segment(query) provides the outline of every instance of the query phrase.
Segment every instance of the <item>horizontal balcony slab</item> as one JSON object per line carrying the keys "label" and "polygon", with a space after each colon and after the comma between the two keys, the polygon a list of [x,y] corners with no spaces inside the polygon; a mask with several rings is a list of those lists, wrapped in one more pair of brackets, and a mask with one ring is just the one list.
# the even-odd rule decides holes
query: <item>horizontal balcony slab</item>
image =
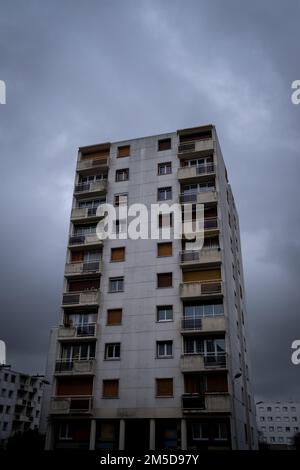
{"label": "horizontal balcony slab", "polygon": [[69,239],[69,247],[70,249],[75,248],[86,248],[84,247],[91,248],[98,248],[102,246],[103,244],[103,240],[99,239],[96,233],[90,233],[92,234],[80,235],[71,235]]}
{"label": "horizontal balcony slab", "polygon": [[89,159],[79,160],[77,163],[77,169],[76,167],[77,172],[83,173],[87,172],[91,170],[100,169],[108,169],[109,163],[109,158],[99,158],[95,159]]}
{"label": "horizontal balcony slab", "polygon": [[70,277],[87,274],[101,274],[102,270],[102,265],[101,261],[96,261],[98,262],[91,262],[67,263],[65,266],[65,277]]}
{"label": "horizontal balcony slab", "polygon": [[182,318],[181,323],[181,330],[182,334],[200,333],[217,332],[224,332],[226,329],[226,323],[224,315],[215,315],[217,316],[203,317],[186,317]]}
{"label": "horizontal balcony slab", "polygon": [[76,199],[85,198],[89,196],[96,196],[104,194],[107,192],[108,184],[107,179],[97,181],[93,182],[81,183],[75,185],[74,194],[76,198]]}
{"label": "horizontal balcony slab", "polygon": [[66,414],[90,414],[92,411],[92,397],[86,396],[74,396],[70,397],[66,396],[52,397],[50,404],[50,411],[49,409],[50,414],[58,415],[59,414],[65,415]]}
{"label": "horizontal balcony slab", "polygon": [[55,367],[55,375],[87,375],[94,374],[95,364],[95,359],[87,359],[85,360],[72,360],[68,361],[64,360],[57,360]]}
{"label": "horizontal balcony slab", "polygon": [[212,354],[208,355],[194,354],[187,354],[182,356],[180,360],[180,367],[182,372],[197,372],[206,371],[212,369],[226,369],[227,365],[227,360],[225,352],[224,354]]}
{"label": "horizontal balcony slab", "polygon": [[99,325],[95,323],[88,324],[69,326],[59,326],[58,331],[58,340],[68,340],[72,339],[76,340],[87,339],[96,339],[97,333],[99,329]]}
{"label": "horizontal balcony slab", "polygon": [[89,291],[77,292],[65,293],[63,296],[63,304],[62,302],[63,307],[64,307],[71,306],[69,307],[78,306],[89,306],[98,305],[99,303],[99,291],[97,290],[93,291],[91,290]]}
{"label": "horizontal balcony slab", "polygon": [[180,284],[180,297],[184,299],[210,298],[219,297],[223,295],[222,282],[220,281],[205,281],[201,282],[185,282]]}
{"label": "horizontal balcony slab", "polygon": [[213,248],[208,248],[204,247],[200,250],[187,250],[180,253],[180,263],[181,267],[200,266],[203,264],[220,264],[222,259],[221,255],[221,251],[219,247]]}
{"label": "horizontal balcony slab", "polygon": [[100,219],[100,217],[97,213],[97,208],[87,208],[83,207],[85,208],[73,208],[71,212],[71,220],[77,222],[81,221],[83,222],[87,221],[92,222]]}
{"label": "horizontal balcony slab", "polygon": [[214,142],[212,138],[204,139],[181,143],[178,147],[178,157],[183,159],[192,157],[196,158],[199,156],[210,154],[214,151]]}
{"label": "horizontal balcony slab", "polygon": [[226,392],[218,392],[210,393],[206,392],[202,394],[184,394],[182,397],[182,408],[184,414],[211,413],[224,413],[229,414],[231,411],[231,400],[230,395]]}

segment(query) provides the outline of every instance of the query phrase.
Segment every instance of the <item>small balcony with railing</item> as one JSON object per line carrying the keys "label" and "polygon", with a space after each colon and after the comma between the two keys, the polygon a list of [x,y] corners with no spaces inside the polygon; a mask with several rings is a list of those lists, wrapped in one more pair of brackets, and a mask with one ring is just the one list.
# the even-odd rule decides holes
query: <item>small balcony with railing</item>
{"label": "small balcony with railing", "polygon": [[221,280],[210,280],[208,281],[198,281],[184,282],[180,284],[180,297],[184,299],[210,298],[219,297],[223,295],[222,282]]}
{"label": "small balcony with railing", "polygon": [[108,170],[109,163],[110,149],[110,143],[104,143],[106,144],[92,145],[94,146],[83,147],[79,149],[79,159],[77,163],[77,172],[82,173],[88,173],[95,170],[106,171]]}
{"label": "small balcony with railing", "polygon": [[97,261],[81,262],[71,262],[66,264],[65,267],[65,277],[69,278],[72,277],[81,276],[85,275],[96,274],[100,275],[102,272],[102,264],[101,260],[95,260]]}
{"label": "small balcony with railing", "polygon": [[190,203],[195,204],[216,203],[218,199],[217,193],[215,187],[211,186],[213,187],[208,187],[204,190],[192,192],[182,192],[179,197],[179,200],[181,204],[186,204]]}
{"label": "small balcony with railing", "polygon": [[78,307],[91,306],[98,306],[99,302],[99,289],[89,289],[91,290],[86,290],[79,292],[68,292],[63,294],[63,298],[62,305],[64,308],[78,306]]}
{"label": "small balcony with railing", "polygon": [[178,180],[184,182],[189,182],[204,181],[209,177],[215,174],[215,170],[216,170],[214,162],[210,162],[193,166],[189,166],[187,165],[179,168],[177,175]]}
{"label": "small balcony with railing", "polygon": [[192,218],[188,219],[188,214],[184,214],[184,219],[182,223],[182,231],[184,237],[190,239],[197,236],[197,233],[200,233],[204,231],[204,236],[214,236],[219,234],[219,220],[217,216],[208,217],[204,217],[204,219],[201,223],[201,220],[197,221],[198,220]]}
{"label": "small balcony with railing", "polygon": [[197,130],[185,130],[177,132],[179,133],[178,157],[183,159],[205,155],[214,151],[214,142],[212,136],[212,129],[208,127]]}
{"label": "small balcony with railing", "polygon": [[58,340],[62,341],[67,340],[89,340],[96,339],[97,335],[98,328],[97,327],[97,323],[85,323],[76,325],[65,323],[64,325],[60,325],[58,329]]}
{"label": "small balcony with railing", "polygon": [[76,207],[72,209],[71,214],[71,221],[74,222],[83,222],[87,221],[92,222],[96,221],[100,219],[100,217],[97,213],[97,211],[98,207]]}
{"label": "small balcony with railing", "polygon": [[89,182],[84,182],[76,184],[74,190],[74,194],[77,200],[78,199],[88,197],[104,195],[107,191],[108,184],[107,179],[102,179],[100,180]]}
{"label": "small balcony with railing", "polygon": [[186,316],[181,319],[181,333],[184,335],[188,335],[192,333],[195,334],[203,334],[213,332],[225,332],[226,327],[224,315],[217,315],[215,316]]}
{"label": "small balcony with railing", "polygon": [[183,373],[190,372],[201,372],[209,370],[213,370],[218,369],[222,370],[227,368],[227,354],[222,352],[218,353],[185,354],[181,356],[180,365],[181,370]]}
{"label": "small balcony with railing", "polygon": [[95,230],[93,232],[82,234],[75,234],[77,233],[72,234],[69,238],[69,247],[70,249],[81,248],[98,248],[102,246],[103,245],[103,241],[99,238]]}
{"label": "small balcony with railing", "polygon": [[74,359],[70,360],[58,359],[55,364],[55,375],[72,375],[76,376],[80,375],[93,375],[95,367],[95,358],[89,359]]}
{"label": "small balcony with railing", "polygon": [[72,414],[76,415],[87,414],[92,414],[92,397],[84,395],[79,395],[75,396],[58,396],[52,397],[50,404],[50,415],[68,415]]}
{"label": "small balcony with railing", "polygon": [[194,393],[186,393],[182,395],[182,410],[184,414],[207,413],[231,413],[231,406],[230,395],[226,392],[205,392],[200,394]]}
{"label": "small balcony with railing", "polygon": [[180,263],[181,267],[192,266],[199,266],[203,264],[216,263],[221,263],[221,251],[219,246],[204,246],[199,250],[185,250],[180,253]]}

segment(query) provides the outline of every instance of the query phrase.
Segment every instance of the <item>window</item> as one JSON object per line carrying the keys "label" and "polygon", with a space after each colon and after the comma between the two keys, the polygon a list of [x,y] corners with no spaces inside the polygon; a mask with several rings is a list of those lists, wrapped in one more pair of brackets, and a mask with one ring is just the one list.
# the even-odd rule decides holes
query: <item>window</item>
{"label": "window", "polygon": [[157,288],[167,288],[172,287],[172,273],[159,273],[161,274],[157,274]]}
{"label": "window", "polygon": [[167,242],[163,243],[158,243],[157,246],[157,256],[160,257],[167,257],[172,256],[172,242]]}
{"label": "window", "polygon": [[11,398],[13,397],[13,392],[11,389],[8,393],[8,397]]}
{"label": "window", "polygon": [[111,379],[109,380],[103,380],[103,398],[118,398],[119,390],[119,380],[117,379]]}
{"label": "window", "polygon": [[269,426],[269,432],[274,432],[274,426]]}
{"label": "window", "polygon": [[291,409],[292,412],[296,412],[296,407],[294,406],[292,406]]}
{"label": "window", "polygon": [[158,140],[158,151],[163,151],[171,149],[171,138],[164,138],[166,139],[162,139]]}
{"label": "window", "polygon": [[11,410],[11,406],[6,406],[6,414],[9,414]]}
{"label": "window", "polygon": [[122,169],[116,170],[116,174],[115,181],[118,182],[127,181],[129,178],[129,170],[127,167],[126,169]]}
{"label": "window", "polygon": [[299,427],[294,427],[294,432],[298,432],[299,431]]}
{"label": "window", "polygon": [[162,378],[160,379],[156,379],[156,396],[159,397],[172,397],[173,395],[173,378]]}
{"label": "window", "polygon": [[3,431],[6,431],[8,426],[8,423],[6,422],[4,422],[2,427]]}
{"label": "window", "polygon": [[157,354],[157,358],[162,358],[171,357],[172,355],[172,341],[158,341],[156,344]]}
{"label": "window", "polygon": [[120,358],[120,343],[109,343],[105,345],[105,360],[119,360]]}
{"label": "window", "polygon": [[272,410],[272,408],[271,407],[267,407],[267,412],[271,412]]}
{"label": "window", "polygon": [[158,224],[159,228],[168,227],[172,227],[173,225],[173,213],[167,213],[165,214],[159,214],[158,219]]}
{"label": "window", "polygon": [[162,188],[158,188],[158,193],[157,197],[158,201],[163,201],[172,199],[172,187],[166,187]]}
{"label": "window", "polygon": [[273,417],[271,416],[269,416],[268,419],[268,421],[273,421]]}
{"label": "window", "polygon": [[107,310],[107,325],[120,325],[122,322],[122,309],[111,309]]}
{"label": "window", "polygon": [[158,175],[164,175],[171,174],[172,172],[172,166],[171,162],[167,162],[165,163],[159,163],[158,166]]}
{"label": "window", "polygon": [[173,306],[157,306],[157,320],[158,322],[171,321],[173,320]]}
{"label": "window", "polygon": [[283,408],[283,412],[287,412],[288,411],[288,407],[284,406]]}
{"label": "window", "polygon": [[130,155],[130,145],[123,145],[118,147],[117,158],[129,157]]}
{"label": "window", "polygon": [[283,443],[284,441],[283,437],[279,436],[281,437],[278,437],[278,442]]}
{"label": "window", "polygon": [[295,416],[292,417],[292,422],[297,422],[297,417]]}
{"label": "window", "polygon": [[113,293],[118,292],[123,292],[124,290],[124,277],[117,277],[115,278],[110,278],[109,281],[109,292]]}
{"label": "window", "polygon": [[206,303],[188,304],[184,305],[184,317],[188,319],[191,318],[207,317],[218,316],[224,315],[224,310],[223,303],[216,303],[218,302],[212,303],[208,302]]}
{"label": "window", "polygon": [[291,428],[289,427],[287,427],[285,428],[286,432],[290,432]]}
{"label": "window", "polygon": [[128,199],[128,194],[126,193],[122,193],[120,194],[116,194],[114,197],[114,205],[117,206],[123,205],[127,205]]}
{"label": "window", "polygon": [[277,432],[282,432],[282,426],[278,426],[277,428]]}
{"label": "window", "polygon": [[8,379],[9,375],[10,374],[6,373],[4,375],[4,381],[6,381],[7,383]]}
{"label": "window", "polygon": [[209,424],[210,423],[193,423],[192,426],[192,436],[193,440],[208,440],[210,435]]}
{"label": "window", "polygon": [[125,260],[125,247],[119,247],[115,248],[111,248],[111,262],[121,262]]}
{"label": "window", "polygon": [[11,383],[15,383],[15,379],[16,377],[17,376],[13,375],[11,377]]}
{"label": "window", "polygon": [[227,428],[226,423],[213,423],[212,426],[212,435],[213,439],[218,440],[227,440],[228,438]]}

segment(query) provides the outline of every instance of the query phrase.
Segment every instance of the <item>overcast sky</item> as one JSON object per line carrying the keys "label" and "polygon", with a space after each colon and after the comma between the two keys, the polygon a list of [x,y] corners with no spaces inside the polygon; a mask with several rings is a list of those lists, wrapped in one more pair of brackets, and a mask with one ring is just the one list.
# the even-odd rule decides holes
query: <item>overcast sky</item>
{"label": "overcast sky", "polygon": [[7,105],[0,105],[0,145],[1,297],[0,338],[7,342],[8,362],[17,370],[42,373],[45,366],[49,329],[58,322],[77,147],[100,142],[113,141],[166,132],[208,123],[216,125],[240,217],[241,233],[246,283],[250,344],[255,392],[260,399],[300,399],[300,367],[290,365],[291,341],[300,338],[300,241],[299,237],[300,163],[300,106],[293,105],[290,98],[292,81],[300,78],[299,60],[300,38],[300,1],[166,0],[162,1],[80,0],[0,0],[0,80],[5,80],[7,88]]}

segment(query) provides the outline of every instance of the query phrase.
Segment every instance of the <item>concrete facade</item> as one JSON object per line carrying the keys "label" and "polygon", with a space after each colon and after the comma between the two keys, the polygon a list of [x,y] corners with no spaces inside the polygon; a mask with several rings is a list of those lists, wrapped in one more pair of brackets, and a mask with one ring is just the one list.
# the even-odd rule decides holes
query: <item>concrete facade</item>
{"label": "concrete facade", "polygon": [[[214,126],[209,125],[160,135],[89,147],[79,149],[66,267],[61,323],[51,334],[47,371],[47,378],[53,385],[45,399],[43,413],[42,430],[47,429],[47,448],[70,447],[131,449],[134,444],[147,449],[172,448],[190,449],[221,448],[243,449],[256,448],[257,442],[254,407],[251,388],[244,285],[238,217]],[[96,199],[114,204],[116,195],[127,194],[127,204],[142,203],[150,210],[152,204],[158,204],[158,188],[171,188],[171,198],[162,202],[172,204],[187,199],[203,204],[208,215],[205,227],[205,236],[209,245],[191,256],[184,251],[184,240],[171,238],[172,252],[167,256],[157,256],[158,242],[167,240],[97,240],[94,233],[82,235],[82,226],[99,221],[85,214],[79,223],[73,215],[79,216],[80,202],[92,203]],[[80,257],[88,260],[90,247],[100,251],[99,267],[90,272],[81,266],[69,266],[85,262]],[[103,398],[106,380],[119,380],[116,398]],[[122,309],[121,324],[108,324],[108,311]],[[75,293],[72,283],[75,279],[85,282],[90,280],[89,291]],[[169,287],[159,288],[157,274],[173,273]],[[112,249],[123,247],[126,254],[122,262],[111,261]],[[158,307],[172,306],[172,314],[163,321],[158,321]],[[123,288],[120,292],[111,292],[110,279],[122,278]],[[116,182],[118,170],[129,169],[129,180]],[[107,345],[117,345],[117,357],[107,358]],[[94,193],[96,183],[92,175],[107,182]],[[185,313],[195,308],[203,313],[186,318]],[[78,334],[78,323],[88,325],[84,335]],[[170,353],[160,357],[157,348],[170,348]],[[85,363],[79,371],[78,361],[93,361],[91,370]],[[118,153],[126,153],[125,146],[130,146],[130,156],[118,157]],[[161,170],[158,165],[165,163],[172,167]],[[99,279],[99,291],[91,292]],[[166,388],[166,396],[162,396],[159,387]],[[78,409],[79,394],[84,409]],[[107,387],[116,387],[116,383],[106,382]],[[199,276],[200,282],[187,280]],[[219,271],[220,279],[211,279]],[[67,397],[68,390],[78,391]],[[84,317],[85,312],[93,322]],[[198,184],[197,188],[186,186]],[[169,149],[167,139],[172,143]]]}

